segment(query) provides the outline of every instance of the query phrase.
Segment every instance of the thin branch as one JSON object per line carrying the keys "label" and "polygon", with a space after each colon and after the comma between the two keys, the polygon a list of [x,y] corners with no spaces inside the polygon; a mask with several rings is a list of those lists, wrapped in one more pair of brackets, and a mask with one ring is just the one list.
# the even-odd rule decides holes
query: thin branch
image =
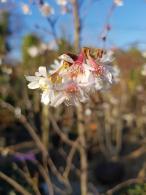
{"label": "thin branch", "polygon": [[137,158],[144,153],[146,153],[146,146],[141,146],[141,147],[135,150],[129,154],[121,158],[120,160],[124,161],[132,159],[136,159]]}
{"label": "thin branch", "polygon": [[53,174],[57,177],[60,182],[67,186],[68,184],[68,183],[60,173],[57,169],[53,162],[51,158],[49,158],[48,161],[48,163]]}
{"label": "thin branch", "polygon": [[67,164],[64,171],[63,176],[67,179],[69,175],[71,168],[72,168],[72,164],[73,158],[77,149],[78,145],[78,140],[76,140],[74,145],[71,149],[66,161],[67,163]]}
{"label": "thin branch", "polygon": [[57,24],[58,16],[56,19],[52,21],[50,18],[47,18],[47,20],[49,24],[51,29],[51,33],[57,45],[59,45],[59,41],[57,37],[57,34],[55,28],[56,22]]}
{"label": "thin branch", "polygon": [[79,5],[77,0],[73,0],[71,1],[73,8],[73,12],[74,26],[74,30],[75,28],[74,33],[74,44],[76,51],[78,51],[80,47],[80,40],[81,36],[80,38],[81,32],[81,20],[79,14]]}
{"label": "thin branch", "polygon": [[31,126],[26,117],[22,114],[20,114],[19,118],[15,113],[15,107],[8,103],[3,101],[0,101],[0,105],[5,108],[12,112],[13,114],[14,112],[15,117],[22,123],[31,136],[39,150],[43,152],[41,153],[45,156],[48,156],[48,152],[44,146],[36,132],[35,128]]}
{"label": "thin branch", "polygon": [[122,188],[126,187],[132,184],[138,184],[136,183],[140,184],[144,184],[142,183],[146,182],[146,178],[132,178],[134,179],[130,179],[119,184],[113,188],[107,191],[106,195],[113,195],[114,193]]}
{"label": "thin branch", "polygon": [[74,144],[74,141],[71,141],[67,136],[65,133],[63,133],[57,124],[54,118],[51,114],[51,112],[49,115],[51,123],[52,123],[54,130],[60,137],[62,140],[63,141],[67,144],[71,146],[75,145]]}
{"label": "thin branch", "polygon": [[29,174],[18,168],[17,168],[22,177],[26,180],[29,185],[32,186],[33,189],[36,195],[41,195],[41,194],[38,187],[36,183],[35,184],[33,178],[30,177],[30,174]]}
{"label": "thin branch", "polygon": [[2,179],[12,186],[15,190],[23,195],[31,195],[29,192],[24,189],[21,185],[11,178],[5,174],[0,171],[0,178]]}
{"label": "thin branch", "polygon": [[50,178],[48,171],[46,173],[46,171],[43,166],[39,163],[36,164],[38,164],[38,168],[40,173],[44,179],[48,187],[48,189],[49,195],[54,195],[54,192],[53,185]]}

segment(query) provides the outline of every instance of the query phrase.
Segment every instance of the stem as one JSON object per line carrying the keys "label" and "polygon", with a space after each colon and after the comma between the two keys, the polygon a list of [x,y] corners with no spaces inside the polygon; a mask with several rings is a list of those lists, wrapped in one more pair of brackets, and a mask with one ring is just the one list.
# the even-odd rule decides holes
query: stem
{"label": "stem", "polygon": [[[78,125],[78,130],[80,142],[79,153],[80,151],[80,166],[81,172],[80,179],[81,191],[81,195],[87,195],[88,190],[87,187],[87,163],[87,157],[85,148],[86,148],[85,130],[85,127],[83,122],[84,120],[83,110],[83,106],[81,104],[77,107]],[[79,14],[79,5],[78,0],[72,0],[73,11],[74,23],[74,29],[75,27],[74,36],[74,46],[76,51],[78,51],[80,47],[80,40],[81,26],[81,22]]]}
{"label": "stem", "polygon": [[80,104],[77,109],[78,119],[78,130],[80,142],[79,153],[80,151],[80,164],[81,172],[80,179],[81,191],[81,195],[87,195],[88,190],[87,185],[88,181],[87,170],[88,165],[86,151],[86,145],[85,132],[85,128],[83,122],[84,117],[83,112],[83,106]]}
{"label": "stem", "polygon": [[48,150],[49,144],[49,123],[50,125],[49,116],[49,110],[48,106],[44,105],[43,104],[42,111],[42,123],[41,121],[42,127],[42,141],[46,149],[47,150]]}
{"label": "stem", "polygon": [[1,172],[0,173],[0,178],[4,180],[12,186],[13,186],[13,187],[15,190],[23,195],[32,195],[27,191],[18,183],[14,180],[8,176]]}
{"label": "stem", "polygon": [[73,10],[74,24],[75,31],[74,32],[74,42],[75,50],[78,51],[80,47],[80,40],[81,26],[81,21],[79,15],[79,5],[77,0],[72,0]]}

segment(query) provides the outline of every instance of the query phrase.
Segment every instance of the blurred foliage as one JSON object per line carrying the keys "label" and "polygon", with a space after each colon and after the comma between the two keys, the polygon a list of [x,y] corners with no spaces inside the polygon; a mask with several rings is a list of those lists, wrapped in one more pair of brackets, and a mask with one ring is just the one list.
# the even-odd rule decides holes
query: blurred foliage
{"label": "blurred foliage", "polygon": [[126,188],[127,189],[122,189],[121,192],[118,192],[113,195],[145,195],[146,193],[146,183],[143,184],[138,184],[132,185]]}
{"label": "blurred foliage", "polygon": [[59,41],[58,50],[58,54],[61,55],[62,53],[66,53],[71,52],[69,53],[74,53],[74,48],[72,44],[70,42],[63,38],[62,37]]}
{"label": "blurred foliage", "polygon": [[8,12],[3,12],[0,16],[0,55],[5,54],[9,51],[10,51],[10,45],[8,43],[7,39],[8,37],[11,33],[9,27],[9,18],[10,16]]}
{"label": "blurred foliage", "polygon": [[[33,46],[37,46],[36,47],[40,44],[40,39],[35,35],[30,34],[30,35],[25,36],[23,39],[22,48],[23,62],[26,63],[24,62],[29,62],[30,58],[30,56],[28,52],[28,49]],[[27,66],[26,68],[28,68]]]}

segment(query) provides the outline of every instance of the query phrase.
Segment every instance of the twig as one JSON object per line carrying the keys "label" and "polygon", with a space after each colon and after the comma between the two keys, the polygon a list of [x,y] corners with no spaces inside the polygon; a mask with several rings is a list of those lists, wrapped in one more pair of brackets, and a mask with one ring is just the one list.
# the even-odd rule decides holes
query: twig
{"label": "twig", "polygon": [[77,3],[80,3],[76,0],[72,0],[71,2],[73,7],[73,12],[74,26],[74,30],[75,28],[74,33],[74,46],[76,51],[78,51],[80,47],[80,42],[81,36],[80,38],[81,34],[81,19],[79,13],[79,4]]}
{"label": "twig", "polygon": [[78,146],[78,138],[75,142],[74,146],[72,147],[66,161],[67,161],[67,165],[66,165],[63,175],[65,178],[66,180],[68,178],[71,168],[72,168],[72,164],[73,158],[75,154],[76,150]]}
{"label": "twig", "polygon": [[31,142],[24,142],[20,144],[13,145],[6,147],[0,147],[0,154],[4,155],[11,154],[15,153],[18,149],[19,150],[29,147],[28,148],[32,147],[30,148],[34,147],[34,142],[30,141]]}
{"label": "twig", "polygon": [[102,40],[102,42],[103,40],[104,44],[107,39],[108,32],[110,31],[110,22],[109,22],[112,15],[116,7],[115,3],[113,2],[110,8],[106,17],[105,22],[103,26],[102,30],[99,36],[99,40],[103,39]]}
{"label": "twig", "polygon": [[44,179],[48,187],[48,189],[49,195],[54,195],[54,192],[53,185],[50,178],[48,171],[46,173],[46,171],[43,166],[39,163],[36,164],[38,164],[38,168],[40,172],[40,173]]}
{"label": "twig", "polygon": [[65,133],[63,133],[57,124],[54,118],[51,114],[51,112],[49,115],[51,123],[52,123],[54,130],[60,137],[62,140],[63,141],[67,144],[71,146],[75,145],[74,144],[74,142],[69,139]]}
{"label": "twig", "polygon": [[24,189],[21,185],[11,178],[5,174],[0,171],[0,178],[4,180],[12,186],[15,190],[23,195],[31,195],[29,192]]}
{"label": "twig", "polygon": [[48,156],[48,152],[44,146],[36,132],[36,131],[30,124],[27,120],[27,118],[22,114],[21,113],[19,117],[18,118],[15,114],[15,107],[8,103],[3,101],[0,101],[0,105],[5,108],[6,108],[12,112],[13,114],[14,112],[15,117],[22,123],[31,136],[39,150],[43,152],[41,153],[45,156]]}
{"label": "twig", "polygon": [[135,183],[141,184],[145,182],[146,182],[146,178],[132,178],[134,179],[130,179],[119,184],[113,188],[107,191],[106,194],[107,195],[112,195],[117,191],[124,187],[128,186],[132,184],[137,184]]}
{"label": "twig", "polygon": [[59,40],[58,40],[55,28],[55,26],[57,22],[58,18],[57,18],[54,20],[53,21],[49,18],[47,18],[47,20],[50,26],[52,35],[58,47],[59,43]]}
{"label": "twig", "polygon": [[141,146],[141,147],[135,150],[128,155],[125,156],[120,159],[120,160],[124,161],[137,158],[144,153],[146,153],[146,146]]}
{"label": "twig", "polygon": [[80,142],[79,152],[80,154],[80,171],[81,169],[80,178],[81,194],[83,195],[87,195],[88,191],[88,164],[86,150],[86,142],[85,131],[85,127],[83,123],[81,122],[84,121],[83,106],[81,103],[77,108],[78,125],[78,130]]}
{"label": "twig", "polygon": [[35,184],[33,178],[30,177],[30,174],[26,173],[20,169],[18,168],[17,168],[19,172],[24,178],[30,186],[32,186],[33,189],[36,195],[41,195],[41,194],[36,183]]}
{"label": "twig", "polygon": [[67,182],[57,169],[53,162],[51,158],[49,158],[48,161],[48,163],[53,174],[57,177],[60,182],[67,186],[69,184]]}

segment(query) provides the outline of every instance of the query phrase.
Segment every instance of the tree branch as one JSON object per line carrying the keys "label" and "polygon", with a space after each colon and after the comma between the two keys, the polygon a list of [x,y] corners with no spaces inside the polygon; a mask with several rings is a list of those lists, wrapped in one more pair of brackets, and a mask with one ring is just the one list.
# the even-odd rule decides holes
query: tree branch
{"label": "tree branch", "polygon": [[15,190],[23,195],[31,195],[29,192],[24,189],[21,185],[11,178],[5,174],[0,171],[0,178],[2,179],[12,186]]}
{"label": "tree branch", "polygon": [[106,195],[112,195],[117,191],[124,187],[126,187],[132,184],[138,184],[136,183],[140,184],[144,184],[142,183],[146,182],[146,178],[132,178],[134,179],[130,179],[119,184],[113,188],[107,191]]}

